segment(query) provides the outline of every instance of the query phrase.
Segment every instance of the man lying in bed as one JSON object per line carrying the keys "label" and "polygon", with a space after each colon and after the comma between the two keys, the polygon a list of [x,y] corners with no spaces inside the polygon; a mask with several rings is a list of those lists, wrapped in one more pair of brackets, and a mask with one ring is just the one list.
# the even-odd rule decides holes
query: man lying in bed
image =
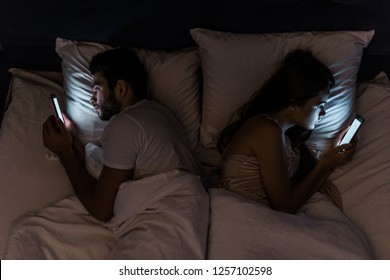
{"label": "man lying in bed", "polygon": [[186,136],[180,125],[169,111],[160,104],[146,99],[147,89],[147,79],[145,69],[134,52],[127,49],[114,49],[95,55],[90,63],[90,71],[93,75],[92,96],[90,102],[101,119],[109,122],[103,133],[102,139],[104,155],[104,165],[98,179],[93,178],[87,171],[85,167],[85,154],[83,146],[78,138],[75,128],[71,120],[65,116],[65,125],[59,119],[53,116],[49,117],[43,125],[43,145],[58,155],[67,173],[78,198],[91,215],[102,221],[107,221],[113,217],[113,210],[115,201],[120,185],[129,180],[142,178],[176,169],[187,171],[191,173],[200,173],[187,143]]}

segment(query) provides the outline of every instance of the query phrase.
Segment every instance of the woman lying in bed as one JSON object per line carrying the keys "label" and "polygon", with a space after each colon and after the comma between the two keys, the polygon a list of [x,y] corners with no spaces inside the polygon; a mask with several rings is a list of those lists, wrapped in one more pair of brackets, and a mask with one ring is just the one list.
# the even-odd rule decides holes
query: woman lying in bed
{"label": "woman lying in bed", "polygon": [[326,152],[317,163],[304,144],[317,124],[326,113],[325,109],[331,87],[334,85],[334,79],[329,69],[316,59],[309,50],[295,50],[288,54],[276,72],[260,89],[255,95],[253,99],[242,107],[239,119],[225,128],[222,132],[219,141],[219,148],[225,158],[225,164],[222,173],[221,186],[248,199],[255,200],[269,205],[276,210],[290,213],[294,213],[317,191],[324,192],[338,207],[342,208],[341,198],[337,189],[327,178],[335,168],[348,162],[354,154],[356,142],[335,147]]}

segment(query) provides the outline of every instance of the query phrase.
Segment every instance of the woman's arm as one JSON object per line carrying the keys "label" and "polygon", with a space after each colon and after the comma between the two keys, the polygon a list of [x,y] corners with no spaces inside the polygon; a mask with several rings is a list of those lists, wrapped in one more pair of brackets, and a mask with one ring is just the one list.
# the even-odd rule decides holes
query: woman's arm
{"label": "woman's arm", "polygon": [[[285,151],[285,141],[283,132],[279,126],[270,120],[248,122],[243,128],[241,137],[247,141],[247,143],[259,161],[260,171],[264,187],[269,198],[272,206],[276,210],[294,214],[314,193],[318,191],[335,167],[344,164],[352,157],[353,149],[351,145],[337,147],[327,152],[324,156],[310,172],[298,183],[293,183],[288,174]],[[345,148],[350,148],[344,152],[340,152]]]}
{"label": "woman's arm", "polygon": [[73,144],[73,138],[70,132],[58,118],[49,118],[43,125],[43,145],[58,155],[63,166],[67,174],[75,192],[80,201],[92,216],[102,221],[106,221],[112,217],[115,200],[120,184],[133,178],[133,170],[126,170],[116,169],[104,166],[102,171],[98,180],[95,179],[90,175],[77,157]]}

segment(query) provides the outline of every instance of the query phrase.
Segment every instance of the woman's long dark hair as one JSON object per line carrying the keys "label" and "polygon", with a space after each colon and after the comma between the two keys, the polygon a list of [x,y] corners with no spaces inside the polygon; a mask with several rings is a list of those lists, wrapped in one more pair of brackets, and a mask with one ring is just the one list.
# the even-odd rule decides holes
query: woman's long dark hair
{"label": "woman's long dark hair", "polygon": [[[238,120],[230,124],[221,132],[218,144],[219,151],[223,154],[236,133],[247,120],[252,117],[259,114],[270,114],[281,110],[292,104],[302,105],[309,99],[317,96],[322,91],[333,86],[335,82],[332,74],[329,69],[313,56],[309,50],[298,49],[291,52],[287,55],[271,78],[255,93],[252,99],[241,107]],[[299,148],[301,152],[301,157],[309,153],[304,143],[310,135],[311,131],[298,126],[294,126],[286,131],[287,136],[289,137],[293,147]],[[299,170],[312,169],[310,168],[299,168]],[[304,173],[298,177],[304,176]],[[302,172],[307,173],[308,171]]]}

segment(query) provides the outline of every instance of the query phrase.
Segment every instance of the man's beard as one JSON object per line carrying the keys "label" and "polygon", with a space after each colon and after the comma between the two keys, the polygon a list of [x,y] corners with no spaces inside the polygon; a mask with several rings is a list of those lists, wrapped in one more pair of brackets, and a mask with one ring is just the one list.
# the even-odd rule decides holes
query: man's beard
{"label": "man's beard", "polygon": [[120,111],[121,106],[114,96],[114,92],[113,94],[111,91],[109,96],[100,107],[100,112],[98,115],[99,118],[104,121],[107,121],[111,119],[111,117],[119,113],[121,110]]}

